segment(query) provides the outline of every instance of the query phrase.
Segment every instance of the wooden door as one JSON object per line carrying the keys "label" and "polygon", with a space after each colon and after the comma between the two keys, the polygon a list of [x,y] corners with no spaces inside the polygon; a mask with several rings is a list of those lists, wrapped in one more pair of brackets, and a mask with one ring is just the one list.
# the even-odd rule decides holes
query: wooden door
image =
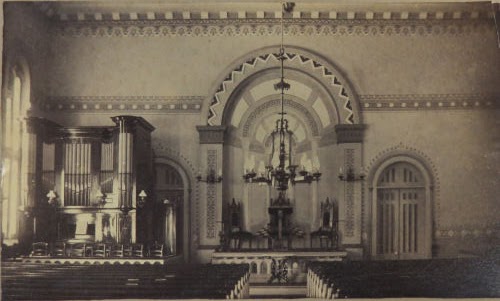
{"label": "wooden door", "polygon": [[425,188],[421,184],[421,179],[414,168],[405,164],[398,164],[400,165],[391,166],[382,177],[377,193],[377,257],[381,259],[412,259],[424,257],[425,249],[424,251],[425,211]]}

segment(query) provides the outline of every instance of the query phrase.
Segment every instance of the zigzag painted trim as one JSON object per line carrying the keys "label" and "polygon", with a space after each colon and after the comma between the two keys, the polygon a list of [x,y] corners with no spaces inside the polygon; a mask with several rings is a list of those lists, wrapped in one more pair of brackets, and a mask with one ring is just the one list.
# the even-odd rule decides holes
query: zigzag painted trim
{"label": "zigzag painted trim", "polygon": [[[221,103],[220,96],[227,92],[226,85],[234,83],[235,75],[239,75],[244,74],[247,69],[255,67],[258,62],[267,63],[272,56],[277,62],[279,53],[271,53],[258,56],[247,61],[233,70],[228,74],[215,93],[209,108],[207,125],[214,126],[214,120],[217,116],[215,109]],[[331,85],[340,88],[339,97],[345,101],[343,107],[347,114],[346,118],[344,120],[346,124],[354,124],[354,115],[350,98],[345,88],[335,75],[328,69],[320,63],[306,56],[293,53],[285,53],[286,57],[291,61],[297,60],[303,65],[308,65],[314,70],[321,69],[323,77],[327,78]]]}

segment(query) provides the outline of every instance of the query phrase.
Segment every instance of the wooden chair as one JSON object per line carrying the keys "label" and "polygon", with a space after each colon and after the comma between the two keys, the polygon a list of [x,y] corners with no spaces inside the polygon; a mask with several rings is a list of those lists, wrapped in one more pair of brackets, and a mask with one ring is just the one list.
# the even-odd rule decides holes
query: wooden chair
{"label": "wooden chair", "polygon": [[102,258],[107,257],[107,245],[103,243],[98,243],[94,245],[94,257],[98,257]]}
{"label": "wooden chair", "polygon": [[48,243],[44,242],[37,242],[32,244],[32,251],[30,255],[32,257],[44,257],[49,255],[48,247]]}
{"label": "wooden chair", "polygon": [[163,257],[164,255],[164,245],[157,242],[150,246],[150,248],[149,255],[152,257]]}
{"label": "wooden chair", "polygon": [[236,202],[234,198],[233,198],[231,203],[229,207],[229,232],[228,236],[229,240],[229,247],[239,250],[242,246],[242,242],[246,240],[249,242],[249,248],[252,248],[252,243],[253,237],[252,233],[242,230],[241,208],[241,204]]}
{"label": "wooden chair", "polygon": [[84,243],[77,243],[70,245],[69,256],[72,257],[85,257],[86,249],[86,244]]}
{"label": "wooden chair", "polygon": [[126,257],[132,257],[132,253],[133,253],[132,249],[132,245],[128,244],[124,245],[123,246],[123,256]]}
{"label": "wooden chair", "polygon": [[144,257],[144,248],[143,244],[132,244],[132,257]]}
{"label": "wooden chair", "polygon": [[66,243],[62,241],[57,241],[59,242],[55,242],[52,248],[51,256],[58,257],[63,257],[67,256]]}
{"label": "wooden chair", "polygon": [[111,246],[110,252],[110,256],[113,257],[124,257],[124,248],[123,244],[115,244]]}
{"label": "wooden chair", "polygon": [[310,245],[312,249],[314,238],[319,238],[320,248],[323,248],[323,243],[325,240],[327,249],[332,248],[338,248],[338,233],[337,229],[338,219],[338,210],[334,202],[330,202],[329,198],[327,198],[326,201],[321,203],[321,224],[318,230],[311,232],[310,239]]}

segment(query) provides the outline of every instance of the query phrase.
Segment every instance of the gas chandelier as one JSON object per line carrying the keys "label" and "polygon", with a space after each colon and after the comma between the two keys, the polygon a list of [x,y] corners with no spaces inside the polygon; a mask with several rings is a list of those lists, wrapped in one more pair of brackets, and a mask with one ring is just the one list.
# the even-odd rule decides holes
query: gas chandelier
{"label": "gas chandelier", "polygon": [[289,128],[289,123],[285,116],[284,104],[285,90],[290,90],[290,84],[285,81],[284,72],[284,62],[287,58],[283,44],[284,36],[283,16],[285,12],[291,13],[295,4],[287,1],[283,6],[280,23],[281,27],[281,43],[279,52],[276,56],[280,63],[281,76],[279,82],[274,85],[274,89],[280,92],[280,100],[281,110],[278,114],[280,117],[276,120],[276,124],[275,128],[271,134],[272,146],[269,162],[265,168],[266,172],[258,175],[252,170],[247,172],[243,177],[247,182],[272,184],[279,192],[280,198],[284,198],[285,192],[288,188],[289,183],[293,184],[301,182],[311,183],[311,181],[318,181],[321,175],[320,171],[310,172],[303,170],[299,171],[300,177],[298,177],[296,172],[298,165],[293,165],[292,152],[292,140],[293,133]]}

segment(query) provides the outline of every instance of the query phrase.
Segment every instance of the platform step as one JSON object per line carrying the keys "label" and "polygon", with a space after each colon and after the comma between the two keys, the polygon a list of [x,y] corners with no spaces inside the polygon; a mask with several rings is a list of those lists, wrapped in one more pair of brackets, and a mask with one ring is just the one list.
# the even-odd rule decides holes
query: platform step
{"label": "platform step", "polygon": [[257,285],[252,284],[250,287],[250,297],[253,298],[263,299],[264,298],[302,298],[306,297],[307,289],[308,288],[304,285]]}

